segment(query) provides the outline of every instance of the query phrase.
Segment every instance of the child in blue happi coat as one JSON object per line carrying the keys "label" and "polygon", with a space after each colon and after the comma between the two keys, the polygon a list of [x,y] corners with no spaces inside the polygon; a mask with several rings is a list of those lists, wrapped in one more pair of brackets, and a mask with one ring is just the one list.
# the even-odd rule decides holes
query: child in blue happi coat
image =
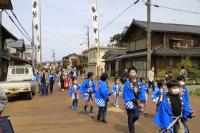
{"label": "child in blue happi coat", "polygon": [[177,79],[179,83],[180,93],[180,94],[182,97],[182,98],[186,99],[187,104],[186,102],[186,104],[190,106],[189,96],[188,89],[188,88],[185,83],[185,77],[181,75],[181,77],[180,75]]}
{"label": "child in blue happi coat", "polygon": [[84,111],[86,112],[87,111],[87,107],[90,106],[90,111],[89,115],[92,115],[93,111],[93,103],[94,97],[96,86],[96,84],[94,80],[93,81],[94,77],[94,76],[93,72],[89,72],[87,76],[89,77],[83,82],[83,83],[81,87],[81,92],[83,96],[83,100],[87,103],[85,103]]}
{"label": "child in blue happi coat", "polygon": [[144,89],[140,80],[138,80],[137,73],[137,69],[133,66],[134,67],[129,68],[128,72],[129,74],[129,79],[126,81],[123,92],[123,96],[124,102],[128,117],[128,122],[129,132],[131,133],[135,133],[135,128],[134,123],[139,119],[140,113],[140,107],[139,103],[145,100],[145,93]]}
{"label": "child in blue happi coat", "polygon": [[100,78],[100,82],[99,80],[96,92],[96,98],[95,100],[97,105],[99,109],[98,110],[97,120],[100,121],[100,119],[103,123],[107,123],[105,117],[106,119],[107,105],[108,100],[109,102],[108,98],[111,94],[111,92],[109,90],[108,84],[106,80],[108,79],[108,77],[107,73],[103,73]]}
{"label": "child in blue happi coat", "polygon": [[115,83],[112,88],[112,94],[114,94],[115,98],[114,106],[115,105],[117,107],[119,107],[119,97],[122,91],[122,88],[121,79],[122,78],[118,77],[115,79]]}
{"label": "child in blue happi coat", "polygon": [[72,84],[69,90],[69,96],[71,97],[72,101],[72,109],[78,109],[78,101],[79,97],[80,85],[78,83],[77,78],[72,78]]}
{"label": "child in blue happi coat", "polygon": [[188,118],[191,118],[195,116],[195,114],[188,103],[189,103],[188,99],[186,97],[182,97],[180,93],[180,90],[178,81],[174,79],[170,79],[169,81],[168,79],[167,85],[168,91],[163,100],[160,104],[157,110],[156,117],[155,115],[154,122],[155,124],[160,127],[160,132],[163,133],[189,133],[189,131],[187,127],[187,124]]}
{"label": "child in blue happi coat", "polygon": [[140,78],[140,82],[141,82],[144,89],[145,95],[145,100],[144,100],[142,104],[141,102],[141,110],[142,112],[146,110],[146,108],[148,97],[149,92],[150,88],[150,86],[144,78]]}
{"label": "child in blue happi coat", "polygon": [[151,96],[151,97],[153,101],[156,105],[157,108],[159,105],[162,101],[167,92],[165,88],[164,90],[163,84],[163,81],[162,80],[158,80],[157,82],[156,80],[155,87],[155,88]]}

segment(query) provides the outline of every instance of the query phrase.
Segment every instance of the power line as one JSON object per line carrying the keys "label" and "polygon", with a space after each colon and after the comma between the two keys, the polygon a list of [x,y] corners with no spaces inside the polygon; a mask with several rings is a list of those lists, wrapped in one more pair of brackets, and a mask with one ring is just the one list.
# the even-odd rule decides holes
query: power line
{"label": "power line", "polygon": [[[112,3],[111,0],[107,0],[107,3],[106,2],[104,3],[105,5],[102,9],[99,16],[100,16],[107,10],[108,6]],[[105,1],[106,1],[106,0],[105,0]]]}
{"label": "power line", "polygon": [[11,10],[11,12],[15,18],[22,29],[30,40],[31,40],[31,37],[30,37],[25,29],[20,22],[13,10]]}
{"label": "power line", "polygon": [[135,2],[128,6],[128,7],[115,17],[108,23],[104,26],[102,27],[104,28],[100,29],[100,31],[104,30],[106,28],[110,25],[122,15],[128,11],[131,7],[139,2],[139,0],[136,0]]}
{"label": "power line", "polygon": [[14,24],[16,27],[20,32],[27,40],[31,42],[31,41],[22,31],[12,18],[6,10],[5,11],[9,18]]}
{"label": "power line", "polygon": [[160,8],[158,7],[168,9],[181,12],[188,13],[196,14],[200,14],[200,12],[194,11],[185,10],[176,8],[168,7],[159,5],[151,4],[155,7],[156,7]]}
{"label": "power line", "polygon": [[[187,13],[196,14],[200,14],[200,12],[196,11],[193,11],[181,9],[170,7],[160,5],[156,4],[150,4],[153,6],[158,8],[162,8],[176,11]],[[141,1],[144,1],[142,2],[146,4],[144,5],[148,4],[143,0]]]}

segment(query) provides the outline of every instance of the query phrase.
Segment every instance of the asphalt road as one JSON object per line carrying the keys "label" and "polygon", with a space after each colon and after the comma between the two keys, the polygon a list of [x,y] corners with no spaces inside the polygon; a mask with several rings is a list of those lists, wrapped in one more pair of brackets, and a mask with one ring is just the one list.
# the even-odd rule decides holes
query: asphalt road
{"label": "asphalt road", "polygon": [[[67,96],[67,92],[59,92],[58,85],[54,91],[54,94],[48,96],[42,97],[36,93],[32,100],[27,100],[24,98],[15,98],[10,101],[3,115],[9,115],[11,119],[14,129],[16,133],[103,133],[101,132],[108,133],[128,133],[127,120],[127,116],[122,104],[122,98],[120,104],[120,108],[116,108],[112,106],[113,99],[111,98],[108,109],[107,119],[108,123],[106,124],[100,123],[96,121],[96,117],[92,118],[88,116],[88,115],[84,113],[83,108],[84,104],[82,100],[79,101],[79,110],[75,111],[71,109],[71,99]],[[140,120],[136,124],[136,133],[157,133],[158,131],[157,127],[153,123],[153,115],[155,111],[154,105],[149,101],[148,112],[148,116],[141,115]],[[189,122],[189,125],[191,133],[200,133],[199,123],[200,119],[199,115],[200,111],[200,98],[192,97],[191,99],[192,105],[197,113],[197,117],[193,119]],[[97,112],[97,108],[94,108],[95,116]]]}

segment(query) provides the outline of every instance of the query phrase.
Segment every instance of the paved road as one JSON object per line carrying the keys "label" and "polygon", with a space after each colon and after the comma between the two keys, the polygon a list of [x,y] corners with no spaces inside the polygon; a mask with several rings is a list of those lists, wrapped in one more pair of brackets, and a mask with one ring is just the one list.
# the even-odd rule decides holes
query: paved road
{"label": "paved road", "polygon": [[[72,111],[70,106],[71,102],[70,98],[66,96],[67,92],[61,93],[56,89],[53,95],[45,96],[47,97],[42,97],[38,95],[34,96],[33,100],[30,101],[25,99],[16,99],[10,102],[9,103],[5,112],[4,111],[4,115],[10,115],[14,127],[15,133],[103,133],[101,132],[108,133],[128,133],[127,122],[127,117],[121,102],[121,108],[118,109],[109,104],[107,119],[108,123],[107,124],[99,123],[94,119],[91,118],[83,112],[83,107],[84,105],[82,101],[80,101],[80,109],[76,111]],[[152,116],[147,117],[141,116],[140,120],[136,124],[136,133],[157,133],[157,128],[152,122]],[[200,117],[193,119],[189,124],[191,128],[192,126],[191,133],[200,133],[198,120],[199,122]],[[200,99],[195,97],[196,98],[192,98],[193,104],[199,114],[199,107]],[[148,108],[151,115],[154,111],[155,110],[151,102]],[[97,112],[97,108],[95,108],[94,111]]]}

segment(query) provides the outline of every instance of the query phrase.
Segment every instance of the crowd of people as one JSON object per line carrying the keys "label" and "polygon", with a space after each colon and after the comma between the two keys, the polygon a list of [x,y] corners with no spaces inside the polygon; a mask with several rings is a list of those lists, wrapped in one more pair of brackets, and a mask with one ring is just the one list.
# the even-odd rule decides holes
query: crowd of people
{"label": "crowd of people", "polygon": [[[61,84],[60,90],[63,91],[64,88],[69,88],[69,95],[72,101],[72,109],[75,110],[79,109],[78,106],[78,102],[81,97],[85,101],[84,110],[87,114],[87,111],[91,117],[94,117],[93,111],[94,103],[98,108],[97,121],[107,123],[106,118],[108,104],[110,95],[114,95],[114,106],[119,107],[119,102],[121,93],[123,96],[124,106],[127,113],[128,119],[128,126],[130,133],[135,133],[135,128],[134,124],[140,117],[141,112],[146,112],[147,101],[150,91],[152,91],[151,98],[155,104],[156,108],[156,113],[155,117],[153,121],[160,129],[160,133],[189,133],[189,128],[188,130],[187,123],[188,119],[194,117],[195,114],[190,105],[188,89],[186,83],[186,75],[187,73],[183,66],[181,69],[180,75],[176,78],[171,75],[171,73],[166,73],[165,80],[154,80],[154,67],[148,73],[148,79],[143,78],[139,78],[137,74],[137,69],[133,66],[126,70],[125,78],[116,77],[111,89],[109,89],[108,81],[108,74],[104,73],[100,76],[100,80],[96,83],[94,79],[94,73],[88,71],[87,77],[81,85],[78,82],[78,73],[75,67],[65,75],[62,69],[58,72],[50,69],[48,70],[42,69],[37,72],[35,80],[39,83],[39,93],[43,96],[48,95],[49,91],[53,94],[54,83],[57,82]],[[7,98],[4,92],[0,88],[0,116],[7,102]]]}
{"label": "crowd of people", "polygon": [[78,78],[78,70],[77,72],[76,67],[72,68],[74,69],[69,70],[66,72],[61,68],[59,68],[59,70],[54,69],[50,68],[42,68],[36,72],[35,77],[35,81],[37,82],[39,90],[39,92],[41,95],[42,96],[48,96],[49,93],[52,94],[54,89],[54,84],[57,83],[58,83],[60,87],[60,91],[62,91],[62,92],[66,89],[70,88],[71,84],[71,81],[72,77]]}
{"label": "crowd of people", "polygon": [[[110,89],[107,81],[108,77],[107,73],[102,74],[99,81],[95,84],[94,78],[94,74],[90,71],[81,86],[78,82],[77,78],[75,77],[72,78],[72,84],[69,91],[69,95],[72,100],[72,109],[77,110],[78,108],[78,101],[81,94],[85,102],[84,111],[87,112],[87,108],[90,106],[89,115],[93,116],[93,107],[95,102],[98,109],[97,120],[107,124],[106,117],[108,104],[110,95],[114,95],[114,105],[119,108],[119,99],[120,94],[124,94],[123,95],[124,106],[126,110],[128,118],[128,126],[130,133],[135,133],[135,128],[134,123],[139,119],[141,111],[145,113],[146,109],[148,96],[152,89],[151,100],[155,103],[156,109],[156,113],[155,117],[153,121],[160,129],[160,133],[189,133],[189,128],[188,130],[187,123],[188,119],[194,117],[195,115],[194,111],[191,109],[190,104],[189,98],[188,89],[186,85],[186,79],[185,72],[180,73],[180,75],[176,78],[170,74],[165,77],[165,80],[154,80],[154,66],[148,74],[148,79],[142,78],[139,79],[137,75],[137,70],[134,66],[126,70],[127,79],[118,77],[115,80],[115,81],[111,90]],[[124,85],[121,84],[124,82]]]}

